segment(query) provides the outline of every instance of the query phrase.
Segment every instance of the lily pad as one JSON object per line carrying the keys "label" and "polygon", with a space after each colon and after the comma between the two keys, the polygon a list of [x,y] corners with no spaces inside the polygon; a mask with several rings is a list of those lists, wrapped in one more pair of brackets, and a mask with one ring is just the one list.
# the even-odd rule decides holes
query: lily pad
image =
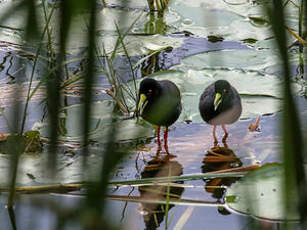
{"label": "lily pad", "polygon": [[[42,185],[58,183],[69,183],[81,181],[88,176],[92,179],[98,178],[98,172],[100,171],[102,160],[102,155],[96,154],[88,158],[88,163],[89,167],[85,170],[80,170],[82,167],[82,156],[72,157],[67,156],[64,154],[57,154],[56,163],[57,161],[56,168],[57,173],[54,175],[52,177],[46,169],[48,164],[50,164],[50,159],[46,151],[39,154],[22,154],[19,159],[16,186],[23,186]],[[0,188],[7,188],[10,182],[9,180],[10,166],[10,159],[8,155],[0,153],[0,172],[2,176],[0,178]]]}
{"label": "lily pad", "polygon": [[264,72],[267,68],[273,65],[277,65],[281,66],[281,62],[279,60],[278,52],[274,52],[273,50],[266,50],[244,49],[239,50],[224,50],[208,52],[199,54],[184,58],[182,64],[179,68],[183,70],[194,68],[201,69],[205,67],[214,67],[234,69],[240,69],[258,71]]}
{"label": "lily pad", "polygon": [[[223,37],[227,40],[241,40],[249,38],[253,38],[259,40],[263,40],[272,36],[272,34],[268,25],[262,26],[255,26],[249,19],[250,14],[256,17],[261,18],[263,14],[262,6],[255,5],[250,2],[245,2],[245,5],[241,1],[237,3],[233,4],[226,1],[218,0],[217,1],[203,0],[190,1],[178,0],[170,3],[170,9],[178,14],[181,18],[175,25],[179,31],[188,31],[198,36],[205,37],[209,35],[218,35]],[[192,22],[187,25],[183,22],[189,20]],[[200,14],[204,17],[199,17]]]}
{"label": "lily pad", "polygon": [[[106,101],[98,102],[92,104],[92,112],[90,120],[90,128],[89,137],[91,140],[103,143],[108,141],[108,137],[111,129],[118,127],[115,138],[116,142],[130,141],[142,138],[153,137],[153,131],[152,127],[146,123],[142,124],[135,119],[119,116],[115,114],[111,115],[114,108],[114,102],[105,100]],[[65,141],[76,142],[82,141],[83,135],[82,116],[79,115],[83,113],[83,106],[79,104],[63,108],[60,117],[60,127],[59,140]],[[47,138],[49,134],[47,122],[38,122],[34,124],[34,129],[39,130],[42,136]]]}
{"label": "lily pad", "polygon": [[[295,208],[292,212],[288,212],[286,216],[284,210],[284,205],[282,187],[282,176],[283,172],[281,166],[276,164],[266,165],[249,174],[242,179],[231,185],[231,186],[226,193],[226,201],[227,207],[231,210],[244,214],[253,216],[257,218],[275,221],[287,220],[290,221],[295,221],[299,220],[299,216]],[[297,203],[296,197],[293,193],[293,207],[296,207]]]}

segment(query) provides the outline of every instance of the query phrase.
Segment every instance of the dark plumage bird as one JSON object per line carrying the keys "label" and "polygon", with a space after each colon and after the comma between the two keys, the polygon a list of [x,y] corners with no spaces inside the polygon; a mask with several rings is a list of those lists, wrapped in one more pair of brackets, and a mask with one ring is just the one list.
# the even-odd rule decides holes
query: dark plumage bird
{"label": "dark plumage bird", "polygon": [[241,114],[242,110],[241,100],[239,95],[237,91],[234,87],[230,85],[228,81],[224,80],[218,80],[206,88],[200,98],[199,105],[199,110],[203,120],[209,124],[213,125],[213,135],[216,144],[217,140],[215,132],[217,125],[221,125],[225,133],[224,137],[226,141],[228,134],[226,127],[226,124],[231,124],[238,120]]}
{"label": "dark plumage bird", "polygon": [[181,97],[180,92],[178,88],[173,82],[166,80],[157,81],[157,80],[150,78],[145,78],[140,84],[138,100],[138,110],[143,119],[149,122],[154,125],[158,126],[157,130],[158,142],[158,149],[157,154],[161,151],[160,132],[160,126],[165,126],[166,128],[164,134],[164,147],[167,154],[169,154],[168,149],[167,141],[168,133],[168,127],[174,123],[178,118],[180,114],[182,109],[181,102]]}

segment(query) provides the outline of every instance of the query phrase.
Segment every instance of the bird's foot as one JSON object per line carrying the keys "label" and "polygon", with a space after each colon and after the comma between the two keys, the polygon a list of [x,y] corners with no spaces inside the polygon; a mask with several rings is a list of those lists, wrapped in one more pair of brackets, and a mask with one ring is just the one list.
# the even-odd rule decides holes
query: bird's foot
{"label": "bird's foot", "polygon": [[176,158],[178,156],[173,154],[172,154],[168,152],[165,153],[167,154],[166,157],[170,159],[171,158]]}
{"label": "bird's foot", "polygon": [[160,157],[160,155],[155,155],[157,156],[152,156],[152,158],[154,159],[150,160],[150,164],[159,164],[165,162],[164,158]]}
{"label": "bird's foot", "polygon": [[219,147],[219,145],[217,137],[215,135],[213,136],[214,138],[214,147]]}
{"label": "bird's foot", "polygon": [[159,144],[155,155],[158,156],[159,156],[162,150],[161,144],[160,146]]}
{"label": "bird's foot", "polygon": [[157,151],[156,156],[158,156],[162,154],[163,154],[165,158],[173,158],[177,157],[177,155],[171,154],[168,149],[169,148],[165,148],[165,151],[163,151],[160,149]]}

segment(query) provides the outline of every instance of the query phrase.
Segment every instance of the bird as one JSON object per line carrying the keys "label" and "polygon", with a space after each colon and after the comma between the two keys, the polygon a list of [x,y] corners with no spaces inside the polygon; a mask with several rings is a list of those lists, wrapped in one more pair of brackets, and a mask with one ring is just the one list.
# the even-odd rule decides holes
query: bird
{"label": "bird", "polygon": [[182,111],[181,96],[180,92],[176,84],[168,80],[156,80],[152,78],[148,77],[143,79],[140,84],[137,102],[137,110],[140,115],[143,119],[156,126],[157,126],[157,137],[158,147],[157,154],[158,156],[161,150],[160,131],[161,126],[165,126],[164,137],[164,149],[168,155],[173,155],[169,153],[167,140],[168,136],[168,129],[179,117]]}
{"label": "bird", "polygon": [[216,136],[216,126],[221,125],[223,130],[225,134],[223,139],[223,143],[225,141],[229,134],[226,128],[226,124],[231,124],[235,122],[239,119],[242,112],[242,107],[240,95],[237,91],[228,81],[224,80],[217,80],[206,88],[200,97],[199,104],[199,111],[203,120],[207,123],[213,126],[213,131],[214,143],[217,144],[218,142]]}

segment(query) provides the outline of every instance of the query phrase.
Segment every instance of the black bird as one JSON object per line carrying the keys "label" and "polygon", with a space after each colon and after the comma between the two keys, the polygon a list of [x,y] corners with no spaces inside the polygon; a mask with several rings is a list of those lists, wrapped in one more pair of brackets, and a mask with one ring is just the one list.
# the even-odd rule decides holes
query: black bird
{"label": "black bird", "polygon": [[137,111],[139,112],[143,119],[157,126],[158,147],[157,154],[159,154],[161,150],[160,133],[160,126],[165,126],[164,139],[164,147],[167,154],[169,154],[167,141],[168,133],[168,127],[174,123],[178,118],[180,114],[182,109],[180,92],[177,86],[172,82],[168,80],[164,80],[158,81],[152,78],[145,78],[140,84],[138,100],[137,106]]}
{"label": "black bird", "polygon": [[242,110],[241,100],[239,95],[237,91],[228,81],[224,80],[218,80],[212,84],[207,87],[202,94],[200,98],[199,105],[199,110],[202,117],[204,121],[213,126],[213,134],[215,143],[217,143],[216,133],[215,135],[217,125],[221,125],[225,133],[223,140],[226,140],[228,133],[226,128],[226,124],[231,124],[238,120],[241,114]]}

